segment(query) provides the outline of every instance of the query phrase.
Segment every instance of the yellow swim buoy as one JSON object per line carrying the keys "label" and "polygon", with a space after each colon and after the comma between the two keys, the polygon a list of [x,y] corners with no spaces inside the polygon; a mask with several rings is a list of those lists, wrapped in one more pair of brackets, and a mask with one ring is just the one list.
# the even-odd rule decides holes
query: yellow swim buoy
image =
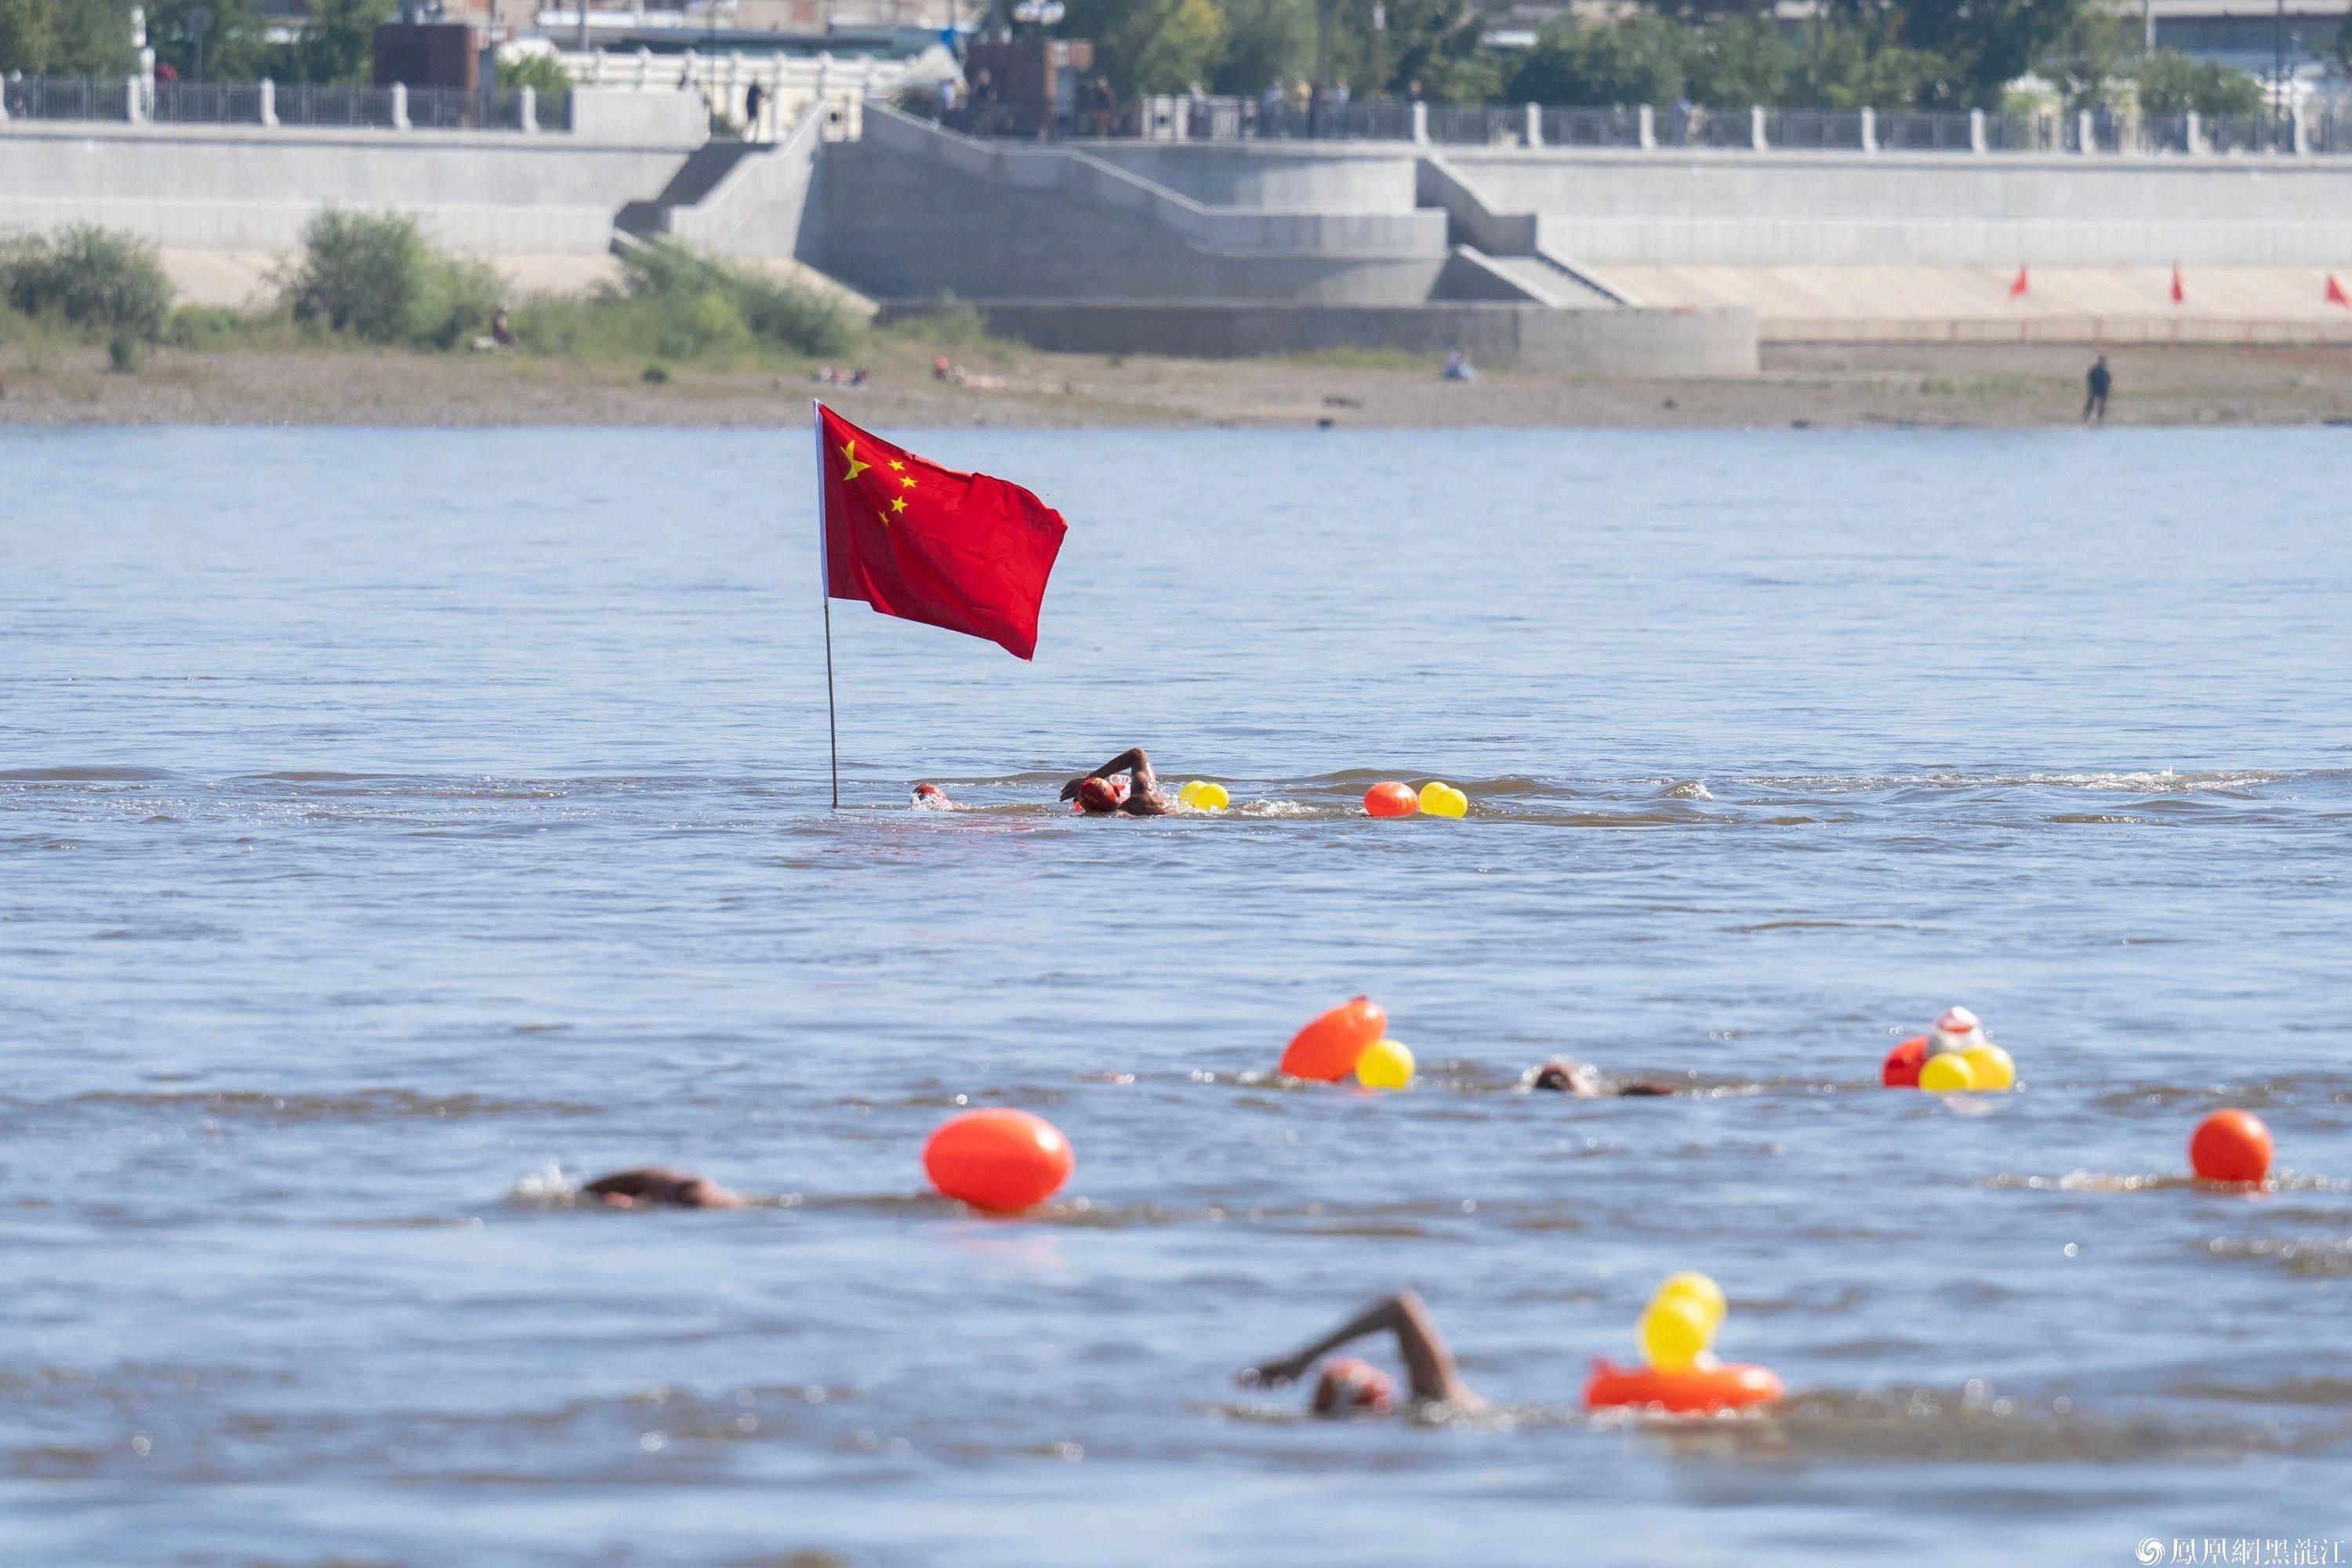
{"label": "yellow swim buoy", "polygon": [[1402,1089],[1408,1086],[1414,1076],[1416,1064],[1412,1051],[1401,1042],[1384,1037],[1366,1048],[1358,1058],[1355,1068],[1356,1077],[1364,1087],[1380,1089]]}
{"label": "yellow swim buoy", "polygon": [[1444,817],[1458,818],[1465,815],[1469,800],[1465,793],[1442,781],[1433,781],[1423,785],[1418,795],[1419,806],[1422,814]]}
{"label": "yellow swim buoy", "polygon": [[1921,1068],[1918,1088],[1928,1092],[1944,1093],[1970,1090],[1978,1087],[1971,1066],[1965,1057],[1951,1052],[1930,1057]]}

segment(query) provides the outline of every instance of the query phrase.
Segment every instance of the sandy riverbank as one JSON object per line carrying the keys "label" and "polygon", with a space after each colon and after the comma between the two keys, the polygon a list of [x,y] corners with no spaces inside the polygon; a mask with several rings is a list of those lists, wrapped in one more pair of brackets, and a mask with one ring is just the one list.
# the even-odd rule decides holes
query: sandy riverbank
{"label": "sandy riverbank", "polygon": [[[996,386],[952,385],[930,378],[928,350],[902,343],[879,357],[867,388],[815,387],[807,370],[723,371],[676,368],[666,382],[647,381],[641,366],[552,359],[342,351],[159,351],[139,373],[111,373],[99,348],[12,345],[0,353],[0,424],[758,425],[799,421],[815,391],[854,417],[882,425],[1255,425],[1788,427],[1891,426],[2018,428],[2077,421],[2087,353],[2073,347],[1982,346],[1772,347],[1758,378],[1701,381],[1590,380],[1552,374],[1493,373],[1471,385],[1441,382],[1434,364],[1384,353],[1319,360],[1188,361],[1003,352],[983,367]],[[2118,349],[2111,421],[2121,425],[2306,424],[2352,418],[2352,352],[2340,348]]]}

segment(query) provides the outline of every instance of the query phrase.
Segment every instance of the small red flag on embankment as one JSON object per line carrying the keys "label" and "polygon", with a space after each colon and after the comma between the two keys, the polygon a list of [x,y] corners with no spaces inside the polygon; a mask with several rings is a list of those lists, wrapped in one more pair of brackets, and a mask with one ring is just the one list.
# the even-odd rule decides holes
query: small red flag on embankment
{"label": "small red flag on embankment", "polygon": [[2182,303],[2185,300],[2185,291],[2181,268],[2177,261],[2172,269],[2170,288],[2170,299],[2175,303]]}
{"label": "small red flag on embankment", "polygon": [[[1067,529],[1064,518],[1032,492],[1001,479],[948,469],[860,429],[820,404],[814,405],[830,731],[834,729],[830,603],[835,597],[865,602],[877,612],[993,641],[1024,660],[1034,657],[1042,597]],[[834,735],[833,804],[839,806],[837,734]]]}
{"label": "small red flag on embankment", "polygon": [[2347,297],[2346,291],[2335,275],[2331,272],[2326,277],[2324,302],[2342,306],[2352,307],[2352,297]]}
{"label": "small red flag on embankment", "polygon": [[2009,298],[2014,299],[2025,296],[2029,290],[2028,268],[2021,264],[2009,289]]}

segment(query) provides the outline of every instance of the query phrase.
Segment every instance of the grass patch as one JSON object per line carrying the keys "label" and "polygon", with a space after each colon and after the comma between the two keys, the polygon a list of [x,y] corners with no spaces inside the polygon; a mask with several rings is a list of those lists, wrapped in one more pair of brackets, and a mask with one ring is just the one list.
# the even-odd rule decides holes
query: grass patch
{"label": "grass patch", "polygon": [[1421,372],[1433,374],[1442,368],[1443,359],[1398,349],[1342,347],[1280,356],[1284,363],[1308,368]]}

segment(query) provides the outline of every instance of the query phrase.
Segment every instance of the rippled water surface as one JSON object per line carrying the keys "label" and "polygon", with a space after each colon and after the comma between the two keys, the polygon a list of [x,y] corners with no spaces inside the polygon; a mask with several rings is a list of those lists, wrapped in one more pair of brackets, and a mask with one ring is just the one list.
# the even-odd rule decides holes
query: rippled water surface
{"label": "rippled water surface", "polygon": [[[1073,519],[1034,667],[976,642],[835,606],[845,810],[829,813],[806,434],[783,433],[45,432],[0,441],[0,1556],[36,1563],[776,1564],[1428,1563],[2130,1562],[2144,1537],[2352,1535],[2352,1073],[2341,1041],[2352,997],[2352,571],[2339,434],[910,433],[921,450],[1030,481]],[[1423,1292],[1496,1414],[1446,1426],[1299,1420],[1297,1394],[1240,1391],[1230,1374],[1404,1284]],[[1675,1429],[1588,1419],[1577,1406],[1589,1356],[1631,1356],[1633,1317],[1661,1275],[1695,1267],[1729,1289],[1724,1353],[1777,1368],[1793,1397],[1773,1415]],[[1049,1114],[1079,1153],[1066,1201],[1025,1222],[981,1221],[921,1194],[920,1140],[967,1100]],[[1401,1096],[1281,1086],[1264,1075],[1298,1022],[1358,989],[1381,998],[1423,1070]],[[2021,1065],[2021,1093],[1948,1102],[1875,1088],[1879,1056],[1952,1001],[1972,1005]],[[1131,742],[1234,794],[1226,816],[1080,822],[1052,807],[1055,784]],[[562,1202],[579,1177],[649,1160],[691,1166],[764,1201],[738,1213],[615,1215]],[[2228,1102],[2269,1120],[2284,1179],[2252,1198],[2175,1183],[2195,1119]],[[1522,1068],[1559,1051],[1706,1089],[1688,1099],[1581,1102],[1512,1092]],[[1374,779],[1437,776],[1469,791],[1468,819],[1372,822],[1354,804]],[[912,813],[907,786],[928,777],[977,811]]]}

